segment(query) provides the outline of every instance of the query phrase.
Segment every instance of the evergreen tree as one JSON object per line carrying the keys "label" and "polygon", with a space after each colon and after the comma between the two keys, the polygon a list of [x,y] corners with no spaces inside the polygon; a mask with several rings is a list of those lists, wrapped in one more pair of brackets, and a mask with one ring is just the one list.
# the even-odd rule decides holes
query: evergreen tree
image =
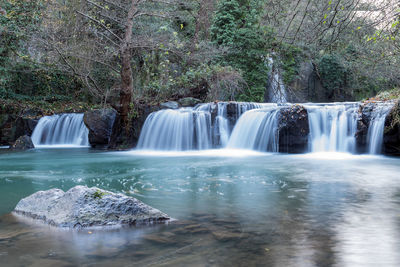
{"label": "evergreen tree", "polygon": [[257,0],[250,1],[224,0],[219,3],[215,16],[213,25],[211,29],[212,39],[215,44],[221,47],[227,47],[230,51],[220,59],[222,65],[229,65],[242,72],[243,77],[249,87],[239,96],[239,100],[250,101],[262,101],[265,89],[265,86],[268,75],[268,67],[266,63],[266,59],[271,42],[273,40],[271,31],[259,24],[261,6],[262,2]]}

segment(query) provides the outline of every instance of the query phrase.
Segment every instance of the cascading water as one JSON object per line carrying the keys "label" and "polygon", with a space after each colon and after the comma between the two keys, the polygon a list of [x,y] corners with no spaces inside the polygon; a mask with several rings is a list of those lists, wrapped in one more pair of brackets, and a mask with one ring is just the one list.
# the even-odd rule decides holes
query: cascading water
{"label": "cascading water", "polygon": [[281,76],[279,69],[276,69],[274,65],[274,60],[271,56],[268,59],[268,66],[270,70],[268,79],[269,79],[268,89],[268,93],[269,101],[273,103],[286,103],[287,101],[287,94],[286,89]]}
{"label": "cascading water", "polygon": [[155,150],[174,151],[197,150],[226,147],[228,143],[233,127],[240,116],[247,111],[264,107],[266,104],[250,103],[235,103],[220,102],[214,103],[201,104],[193,108],[184,108],[173,110],[169,109],[156,112],[149,115],[144,125],[138,142],[137,149],[142,150]]}
{"label": "cascading water", "polygon": [[198,149],[206,149],[211,148],[211,117],[209,113],[189,108],[182,108],[184,109],[173,110],[169,109],[160,111],[150,114],[145,123],[139,139],[137,149],[161,150],[180,151]]}
{"label": "cascading water", "polygon": [[215,116],[213,123],[212,135],[214,148],[223,148],[227,146],[229,139],[237,121],[241,116],[243,114],[250,110],[263,108],[265,106],[270,104],[251,103],[245,102],[220,102],[216,103],[209,103],[200,105],[196,108],[208,112]]}
{"label": "cascading water", "polygon": [[380,154],[382,149],[383,139],[383,135],[386,117],[392,108],[394,104],[392,103],[387,103],[381,102],[383,103],[377,103],[372,114],[368,130],[367,139],[368,145],[368,150],[369,154]]}
{"label": "cascading water", "polygon": [[36,147],[45,146],[89,146],[88,135],[88,130],[84,124],[83,119],[84,114],[70,114],[65,114],[49,116],[42,117],[39,121],[32,134],[32,141]]}
{"label": "cascading water", "polygon": [[246,149],[250,149],[262,151],[278,152],[279,144],[277,129],[277,116],[279,112],[279,108],[275,108],[251,110],[243,114],[238,121],[229,140],[227,147],[229,148]]}
{"label": "cascading water", "polygon": [[[192,150],[202,150],[216,148],[241,149],[274,152],[279,152],[279,115],[282,107],[289,107],[289,104],[224,102],[201,104],[193,108],[184,108],[173,110],[162,110],[151,114],[146,120],[136,149],[143,150],[183,151]],[[333,103],[329,104],[305,104],[304,106],[307,110],[309,127],[310,131],[308,141],[310,152],[339,152],[356,153],[356,135],[361,103]],[[375,108],[369,127],[368,140],[370,153],[379,153],[382,145],[383,129],[386,116],[392,105],[381,105]]]}
{"label": "cascading water", "polygon": [[343,103],[341,104],[322,104],[304,105],[307,109],[308,113],[310,131],[309,142],[311,152],[346,152],[355,153],[355,136],[357,129],[357,114],[359,106],[359,103]]}

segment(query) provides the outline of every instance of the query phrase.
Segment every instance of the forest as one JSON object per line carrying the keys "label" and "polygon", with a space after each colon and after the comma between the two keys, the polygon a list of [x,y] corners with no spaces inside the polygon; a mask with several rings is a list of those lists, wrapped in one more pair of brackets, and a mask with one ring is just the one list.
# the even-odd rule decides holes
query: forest
{"label": "forest", "polygon": [[[370,1],[366,0],[203,0],[172,1],[156,0],[32,0],[28,1],[0,0],[0,98],[8,101],[31,102],[35,105],[50,105],[55,102],[74,103],[80,102],[90,105],[109,105],[116,108],[120,114],[126,115],[133,111],[135,106],[145,103],[158,103],[190,96],[205,101],[244,101],[265,102],[269,74],[273,69],[279,72],[292,102],[317,101],[331,102],[368,99],[384,91],[396,92],[400,86],[399,64],[400,58],[400,4],[395,0]],[[310,67],[319,85],[304,89],[296,83]]]}

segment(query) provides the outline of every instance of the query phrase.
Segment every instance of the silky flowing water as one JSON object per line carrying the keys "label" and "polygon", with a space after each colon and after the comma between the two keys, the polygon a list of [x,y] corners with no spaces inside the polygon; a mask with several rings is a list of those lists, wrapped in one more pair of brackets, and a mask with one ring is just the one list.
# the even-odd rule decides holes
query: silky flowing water
{"label": "silky flowing water", "polygon": [[[39,149],[31,151],[15,153],[0,149],[0,266],[145,266],[149,265],[206,266],[400,266],[400,159],[374,156],[357,156],[348,154],[328,153],[293,155],[260,153],[252,151],[226,150],[214,150],[195,152],[166,153],[146,152],[100,152],[87,149]],[[156,225],[106,230],[59,230],[15,217],[10,213],[20,199],[39,190],[44,190],[56,187],[66,190],[78,184],[98,187],[116,192],[121,192],[135,197],[173,217],[177,221],[164,225]]]}

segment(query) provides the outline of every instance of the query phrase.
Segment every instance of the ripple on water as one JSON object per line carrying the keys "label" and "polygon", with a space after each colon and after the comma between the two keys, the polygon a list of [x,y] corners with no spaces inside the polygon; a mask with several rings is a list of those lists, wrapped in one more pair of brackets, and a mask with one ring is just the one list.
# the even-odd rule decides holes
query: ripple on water
{"label": "ripple on water", "polygon": [[121,192],[132,195],[178,219],[174,224],[159,226],[114,229],[108,232],[100,231],[56,231],[48,227],[41,227],[18,221],[7,215],[0,216],[0,261],[19,266],[30,265],[74,265],[125,266],[134,263],[140,265],[235,265],[297,266],[301,264],[308,266],[366,266],[371,265],[400,266],[399,246],[398,211],[400,207],[400,160],[391,158],[349,155],[330,155],[313,154],[295,155],[261,154],[242,156],[211,155],[194,153],[183,155],[141,155],[137,153],[98,153],[85,150],[57,150],[49,149],[38,152],[24,152],[16,154],[0,154],[0,213],[5,214],[12,210],[19,199],[36,191],[57,187],[67,190],[77,184],[95,185],[114,192]]}

